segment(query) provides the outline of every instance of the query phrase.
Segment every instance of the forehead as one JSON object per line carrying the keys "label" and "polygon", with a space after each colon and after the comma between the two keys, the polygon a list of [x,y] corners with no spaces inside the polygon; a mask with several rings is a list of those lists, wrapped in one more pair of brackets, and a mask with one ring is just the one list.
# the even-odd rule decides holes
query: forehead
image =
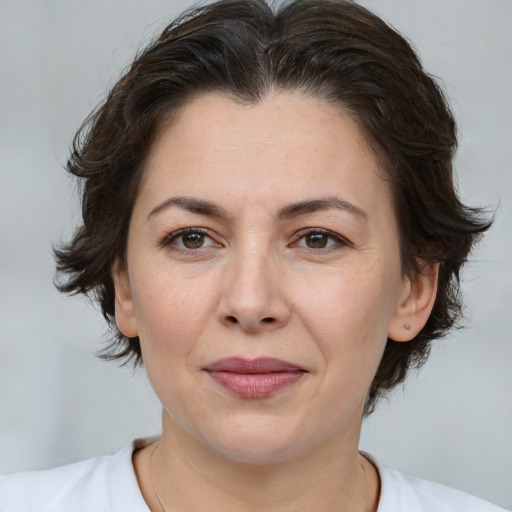
{"label": "forehead", "polygon": [[380,176],[381,172],[376,158],[369,148],[357,122],[338,106],[303,94],[286,92],[273,94],[256,103],[247,104],[220,94],[205,94],[194,99],[184,106],[171,124],[162,128],[151,150],[142,180],[141,194],[151,193],[155,200],[164,200],[166,195],[198,195],[216,202],[239,196],[257,198],[262,204],[278,200],[301,201],[312,195],[350,195],[355,201],[376,195],[390,197],[389,185]]}

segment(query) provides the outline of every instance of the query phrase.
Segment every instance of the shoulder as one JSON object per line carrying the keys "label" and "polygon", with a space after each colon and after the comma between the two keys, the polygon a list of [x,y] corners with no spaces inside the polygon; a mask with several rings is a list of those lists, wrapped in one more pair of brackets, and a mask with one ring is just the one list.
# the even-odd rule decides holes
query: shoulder
{"label": "shoulder", "polygon": [[110,510],[101,504],[101,497],[106,496],[107,468],[111,457],[101,457],[48,470],[27,472],[0,477],[0,509],[16,511],[41,511],[64,510],[79,510],[79,504],[95,505],[97,511]]}
{"label": "shoulder", "polygon": [[111,512],[115,510],[143,512],[148,511],[139,490],[131,461],[131,457],[135,444],[130,443],[115,455],[100,457],[48,470],[28,472],[0,477],[0,510],[7,512]]}
{"label": "shoulder", "polygon": [[460,512],[507,512],[502,508],[461,491],[439,484],[404,474],[396,470],[388,469],[377,463],[382,482],[381,497],[378,512]]}

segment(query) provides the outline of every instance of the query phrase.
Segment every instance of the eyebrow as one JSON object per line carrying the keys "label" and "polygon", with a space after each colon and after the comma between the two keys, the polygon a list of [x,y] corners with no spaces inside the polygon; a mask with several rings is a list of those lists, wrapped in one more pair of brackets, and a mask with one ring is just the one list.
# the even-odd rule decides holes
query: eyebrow
{"label": "eyebrow", "polygon": [[[290,220],[299,216],[326,210],[331,209],[338,209],[366,219],[367,215],[365,211],[359,207],[347,201],[337,197],[328,197],[298,202],[288,205],[279,210],[276,217],[279,220]],[[177,206],[196,214],[217,218],[223,220],[230,220],[230,216],[224,209],[212,202],[206,200],[190,197],[179,196],[168,198],[153,208],[148,215],[148,220],[162,211],[172,206]]]}
{"label": "eyebrow", "polygon": [[286,206],[279,211],[277,217],[280,220],[289,220],[299,216],[329,209],[337,209],[342,210],[364,219],[368,217],[365,211],[359,207],[347,201],[337,197],[329,197],[303,201]]}
{"label": "eyebrow", "polygon": [[190,197],[178,196],[176,197],[171,197],[165,200],[154,207],[148,215],[148,220],[160,212],[172,206],[178,206],[193,213],[206,216],[227,220],[231,218],[224,209],[209,201]]}

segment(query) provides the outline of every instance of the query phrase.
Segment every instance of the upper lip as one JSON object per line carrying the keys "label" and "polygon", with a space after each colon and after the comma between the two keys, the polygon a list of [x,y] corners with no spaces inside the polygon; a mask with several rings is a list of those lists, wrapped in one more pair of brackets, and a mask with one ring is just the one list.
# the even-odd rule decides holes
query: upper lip
{"label": "upper lip", "polygon": [[239,357],[226,357],[218,360],[206,366],[204,370],[211,372],[225,372],[245,374],[262,374],[282,372],[294,372],[305,371],[303,368],[295,364],[279,359],[264,357],[253,359],[247,359]]}

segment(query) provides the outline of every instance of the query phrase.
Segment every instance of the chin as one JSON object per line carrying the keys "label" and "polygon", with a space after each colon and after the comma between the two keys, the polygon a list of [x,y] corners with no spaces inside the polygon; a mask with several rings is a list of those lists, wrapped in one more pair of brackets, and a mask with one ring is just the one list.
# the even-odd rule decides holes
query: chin
{"label": "chin", "polygon": [[267,440],[259,442],[255,441],[251,442],[249,441],[241,445],[236,445],[232,442],[227,446],[218,446],[217,449],[225,458],[234,462],[252,465],[265,465],[276,464],[283,461],[292,459],[298,452],[297,448],[289,445],[284,445],[281,443],[269,443]]}
{"label": "chin", "polygon": [[[299,453],[301,448],[305,443],[303,439],[297,439],[295,429],[291,428],[283,428],[283,425],[278,426],[270,422],[254,421],[235,426],[223,430],[217,439],[210,438],[209,443],[211,448],[220,453],[227,459],[236,462],[258,465],[278,463],[284,460],[291,459]],[[303,430],[300,435],[304,436]]]}

